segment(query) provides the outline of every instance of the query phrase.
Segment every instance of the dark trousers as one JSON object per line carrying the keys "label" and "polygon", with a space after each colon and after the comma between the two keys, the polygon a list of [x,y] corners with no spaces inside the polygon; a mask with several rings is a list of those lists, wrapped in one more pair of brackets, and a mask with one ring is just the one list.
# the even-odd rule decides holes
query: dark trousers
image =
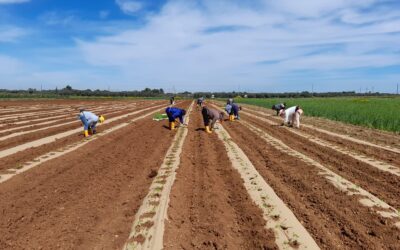
{"label": "dark trousers", "polygon": [[208,112],[206,108],[204,108],[202,109],[202,113],[204,124],[205,126],[209,126],[210,122],[210,118],[208,114]]}

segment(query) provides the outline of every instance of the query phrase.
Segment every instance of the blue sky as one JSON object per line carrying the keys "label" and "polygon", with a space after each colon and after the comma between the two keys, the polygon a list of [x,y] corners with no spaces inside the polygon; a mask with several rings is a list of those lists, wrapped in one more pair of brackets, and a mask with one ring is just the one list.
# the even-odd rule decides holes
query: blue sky
{"label": "blue sky", "polygon": [[126,0],[69,1],[47,0],[0,0],[0,88],[14,89],[25,88],[38,88],[42,85],[45,89],[62,88],[68,84],[79,89],[92,89],[133,90],[147,87],[181,91],[261,91],[274,92],[311,90],[313,85],[314,91],[359,91],[372,90],[393,93],[400,82],[400,1],[358,0],[255,0],[251,1],[229,0],[158,0],[154,1]]}

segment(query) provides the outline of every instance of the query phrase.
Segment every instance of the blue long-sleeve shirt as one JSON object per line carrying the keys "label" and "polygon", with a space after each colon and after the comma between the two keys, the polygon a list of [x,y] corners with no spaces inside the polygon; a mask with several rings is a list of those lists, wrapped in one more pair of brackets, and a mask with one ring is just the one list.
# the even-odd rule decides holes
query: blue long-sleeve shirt
{"label": "blue long-sleeve shirt", "polygon": [[228,115],[233,114],[237,116],[239,111],[239,106],[237,104],[233,103],[231,104],[227,104],[225,108],[225,109],[228,114]]}
{"label": "blue long-sleeve shirt", "polygon": [[184,118],[184,114],[183,110],[175,107],[169,107],[166,109],[166,113],[168,117],[170,122],[175,121],[175,119],[179,118],[180,123],[184,123],[183,118]]}
{"label": "blue long-sleeve shirt", "polygon": [[96,123],[98,120],[98,116],[97,116],[91,112],[87,111],[84,111],[80,113],[79,118],[82,122],[84,126],[84,130],[88,130],[89,126],[92,124]]}

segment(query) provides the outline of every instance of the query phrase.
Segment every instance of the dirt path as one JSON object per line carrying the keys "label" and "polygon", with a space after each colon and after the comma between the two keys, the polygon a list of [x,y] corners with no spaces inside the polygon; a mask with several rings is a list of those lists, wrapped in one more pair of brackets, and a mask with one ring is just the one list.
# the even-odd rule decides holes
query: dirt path
{"label": "dirt path", "polygon": [[181,164],[177,173],[177,179],[172,189],[168,211],[169,220],[167,221],[164,242],[165,249],[251,249],[276,248],[273,232],[265,230],[265,222],[262,216],[262,212],[251,200],[244,187],[243,182],[238,172],[233,169],[222,142],[218,139],[216,134],[209,135],[204,132],[200,113],[198,111],[193,113],[189,127],[189,133],[181,157]]}
{"label": "dirt path", "polygon": [[367,207],[361,206],[356,196],[352,197],[347,195],[335,187],[320,175],[318,170],[295,157],[288,154],[261,140],[260,137],[239,122],[225,124],[234,140],[246,153],[259,172],[291,209],[316,240],[320,247],[326,249],[383,248],[396,248],[400,236],[400,232],[389,219],[385,219],[372,213]]}
{"label": "dirt path", "polygon": [[148,176],[152,169],[157,169],[163,160],[159,156],[164,155],[171,143],[173,135],[164,128],[162,123],[147,119],[134,123],[103,138],[92,142],[72,153],[45,163],[39,168],[32,169],[0,185],[0,209],[2,216],[0,216],[0,249],[24,249],[27,245],[34,249],[121,249],[128,236],[133,218],[143,199],[152,181]]}

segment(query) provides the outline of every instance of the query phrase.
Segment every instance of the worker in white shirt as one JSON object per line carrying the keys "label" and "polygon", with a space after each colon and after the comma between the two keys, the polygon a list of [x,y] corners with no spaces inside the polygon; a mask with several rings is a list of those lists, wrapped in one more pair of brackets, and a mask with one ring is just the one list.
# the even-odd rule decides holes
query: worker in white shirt
{"label": "worker in white shirt", "polygon": [[301,106],[294,106],[287,109],[284,109],[280,110],[279,114],[284,120],[282,124],[283,125],[287,125],[291,127],[301,128],[300,127],[300,118],[303,113],[303,110],[299,107]]}

